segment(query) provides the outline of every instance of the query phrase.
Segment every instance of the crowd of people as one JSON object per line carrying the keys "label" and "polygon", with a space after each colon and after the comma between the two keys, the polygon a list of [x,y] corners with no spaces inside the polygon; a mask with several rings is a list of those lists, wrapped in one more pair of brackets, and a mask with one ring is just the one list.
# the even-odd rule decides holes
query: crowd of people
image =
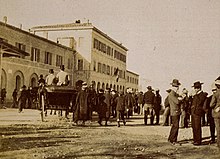
{"label": "crowd of people", "polygon": [[[126,126],[126,120],[130,118],[135,113],[143,117],[143,121],[144,125],[160,125],[162,122],[162,126],[171,126],[170,132],[168,140],[173,145],[178,144],[177,140],[179,128],[185,128],[192,127],[193,139],[193,144],[197,146],[202,144],[202,126],[206,125],[210,127],[210,133],[211,137],[210,144],[216,142],[215,138],[215,134],[217,134],[217,144],[220,148],[220,141],[219,137],[220,133],[220,76],[213,83],[211,88],[213,93],[212,96],[202,90],[203,83],[199,81],[192,83],[193,90],[190,94],[187,89],[179,90],[181,84],[178,79],[174,79],[170,84],[171,88],[166,90],[167,95],[162,105],[162,99],[159,88],[154,90],[151,86],[148,86],[146,92],[133,92],[131,88],[128,88],[124,91],[117,91],[110,88],[95,90],[92,83],[88,86],[86,82],[82,83],[77,92],[76,98],[72,106],[74,126],[80,123],[85,126],[85,121],[91,121],[93,116],[93,112],[97,112],[98,116],[98,123],[100,126],[108,124],[111,117],[117,121],[117,126],[120,127],[122,122]],[[13,97],[13,102],[12,107],[18,106],[20,113],[26,105],[29,105],[25,108],[31,108],[33,103],[34,96],[37,97],[41,92],[41,88],[45,86],[55,85],[62,86],[68,86],[70,81],[69,75],[64,70],[64,65],[62,65],[57,75],[54,75],[54,70],[50,68],[48,76],[44,79],[42,74],[38,82],[38,88],[37,92],[33,91],[31,87],[26,88],[25,84],[19,91],[15,89],[12,95]],[[160,122],[160,116],[163,111],[163,121]],[[165,109],[161,109],[164,104]],[[36,92],[36,96],[32,93]]]}
{"label": "crowd of people", "polygon": [[[210,144],[215,143],[215,129],[217,133],[217,146],[220,147],[220,137],[219,139],[220,131],[220,76],[214,82],[211,87],[213,94],[208,97],[208,93],[204,92],[202,89],[203,82],[198,81],[192,84],[193,89],[192,93],[188,95],[188,91],[184,88],[180,94],[179,90],[180,82],[176,79],[173,80],[171,84],[171,89],[167,90],[168,94],[165,100],[164,106],[165,104],[164,118],[163,125],[171,125],[171,128],[168,140],[172,145],[179,144],[177,140],[179,128],[189,128],[189,122],[191,122],[192,131],[193,135],[193,145],[197,146],[202,144],[202,125],[210,125],[210,133],[211,137]],[[170,115],[170,121],[168,118]]]}

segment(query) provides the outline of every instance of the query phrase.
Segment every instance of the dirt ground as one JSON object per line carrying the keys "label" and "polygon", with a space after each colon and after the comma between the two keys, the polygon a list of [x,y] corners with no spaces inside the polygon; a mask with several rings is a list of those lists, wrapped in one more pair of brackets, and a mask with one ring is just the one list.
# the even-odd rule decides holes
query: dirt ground
{"label": "dirt ground", "polygon": [[[46,158],[49,159],[71,158],[100,159],[122,158],[155,159],[177,159],[175,158],[186,159],[220,159],[220,151],[216,146],[216,144],[209,144],[209,127],[207,126],[203,127],[203,144],[200,146],[196,146],[192,145],[192,132],[191,128],[185,129],[180,129],[178,139],[181,145],[172,145],[166,141],[169,135],[170,127],[168,126],[148,126],[143,125],[143,117],[135,115],[131,119],[127,120],[126,126],[117,127],[114,118],[109,122],[109,126],[99,126],[96,120],[96,115],[92,122],[87,122],[85,126],[73,126],[71,121],[67,120],[62,117],[52,115],[48,115],[45,122],[41,122],[39,118],[33,120],[34,116],[38,116],[39,113],[32,114],[28,116],[26,111],[17,117],[16,118],[17,123],[10,118],[14,114],[9,114],[8,117],[12,121],[6,119],[6,111],[0,111],[0,158],[7,159],[33,159],[31,158],[42,159]],[[32,120],[22,120],[26,114],[26,119],[29,118]]]}

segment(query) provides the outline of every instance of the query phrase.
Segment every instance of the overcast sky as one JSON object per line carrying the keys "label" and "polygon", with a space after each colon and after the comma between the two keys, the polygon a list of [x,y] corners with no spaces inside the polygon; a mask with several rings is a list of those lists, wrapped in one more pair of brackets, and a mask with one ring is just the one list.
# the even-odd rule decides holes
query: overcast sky
{"label": "overcast sky", "polygon": [[143,89],[148,85],[162,89],[163,91],[168,88],[173,78],[179,79],[183,87],[190,89],[192,84],[197,80],[204,82],[204,89],[208,91],[212,81],[220,75],[220,0],[0,0],[0,20],[2,21],[5,15],[8,19],[8,23],[18,27],[21,23],[24,29],[28,29],[34,26],[40,25],[70,23],[78,19],[83,22],[90,21],[96,27],[108,35],[128,48],[127,69],[139,73]]}

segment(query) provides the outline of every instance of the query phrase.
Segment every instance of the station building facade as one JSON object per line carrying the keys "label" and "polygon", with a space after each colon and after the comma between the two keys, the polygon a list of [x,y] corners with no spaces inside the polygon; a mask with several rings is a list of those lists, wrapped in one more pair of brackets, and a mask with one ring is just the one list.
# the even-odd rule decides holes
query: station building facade
{"label": "station building facade", "polygon": [[126,72],[126,87],[128,88],[132,88],[133,93],[134,92],[137,92],[139,89],[139,75],[138,74],[128,70]]}
{"label": "station building facade", "polygon": [[[31,32],[37,35],[42,36],[49,39],[70,47],[72,47],[71,45],[75,44],[76,51],[80,53],[84,58],[84,59],[78,59],[75,64],[76,64],[76,69],[74,73],[74,82],[81,80],[85,81],[93,86],[97,90],[101,88],[103,89],[110,88],[114,89],[118,91],[121,90],[126,91],[126,73],[127,53],[128,49],[120,43],[119,43],[97,28],[90,23],[71,23],[69,24],[63,24],[42,26],[38,26],[31,28]],[[77,75],[84,75],[85,76],[79,76]],[[87,62],[83,62],[86,60]]]}
{"label": "station building facade", "polygon": [[40,74],[44,76],[48,75],[48,70],[53,68],[56,75],[59,70],[60,65],[65,65],[65,71],[67,71],[70,76],[71,80],[71,84],[73,84],[73,81],[74,57],[77,53],[74,49],[57,43],[41,37],[8,24],[0,22],[0,39],[2,43],[7,44],[20,50],[27,53],[27,56],[7,56],[9,52],[1,48],[2,57],[0,61],[1,70],[1,88],[5,88],[7,92],[6,99],[12,99],[12,93],[14,89],[18,90],[24,85],[33,87],[37,87]]}

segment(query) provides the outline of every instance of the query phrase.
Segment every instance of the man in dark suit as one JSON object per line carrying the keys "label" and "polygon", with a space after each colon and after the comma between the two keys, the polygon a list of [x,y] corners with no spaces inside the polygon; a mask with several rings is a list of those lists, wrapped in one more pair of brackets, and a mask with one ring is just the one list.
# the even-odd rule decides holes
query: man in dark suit
{"label": "man in dark suit", "polygon": [[191,111],[192,121],[193,139],[193,144],[197,146],[197,145],[201,145],[202,138],[201,119],[201,118],[204,113],[204,104],[205,102],[207,97],[207,93],[202,91],[202,83],[198,81],[196,82],[195,82],[193,86],[195,91],[195,94],[192,99]]}
{"label": "man in dark suit", "polygon": [[179,89],[180,84],[179,80],[175,79],[172,80],[171,87],[172,85],[171,91],[168,96],[168,100],[170,105],[170,114],[172,122],[172,124],[170,132],[168,139],[169,142],[174,145],[177,144],[177,140],[179,128],[179,124],[181,111],[181,104],[182,96],[181,98],[177,92]]}

